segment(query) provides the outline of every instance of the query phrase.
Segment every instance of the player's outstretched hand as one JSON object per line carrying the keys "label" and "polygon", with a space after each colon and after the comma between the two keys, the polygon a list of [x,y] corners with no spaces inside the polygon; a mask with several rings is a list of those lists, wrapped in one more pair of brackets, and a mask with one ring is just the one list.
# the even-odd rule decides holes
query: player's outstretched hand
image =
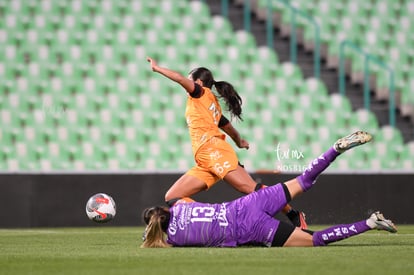
{"label": "player's outstretched hand", "polygon": [[249,149],[249,145],[248,141],[247,141],[244,139],[240,139],[240,143],[238,145],[239,148],[242,148]]}
{"label": "player's outstretched hand", "polygon": [[153,59],[151,57],[147,57],[147,61],[150,63],[151,67],[152,70],[155,71],[155,69],[157,66],[157,62]]}

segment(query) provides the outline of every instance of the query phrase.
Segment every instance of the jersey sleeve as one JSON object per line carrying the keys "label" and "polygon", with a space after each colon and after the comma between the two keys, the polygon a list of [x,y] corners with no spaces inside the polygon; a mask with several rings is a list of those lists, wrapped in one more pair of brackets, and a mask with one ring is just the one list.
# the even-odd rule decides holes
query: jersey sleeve
{"label": "jersey sleeve", "polygon": [[218,125],[219,128],[220,126],[220,128],[228,124],[229,122],[229,120],[223,115],[221,115]]}
{"label": "jersey sleeve", "polygon": [[196,98],[200,98],[202,94],[202,88],[199,84],[195,83],[194,87],[194,91],[191,93],[190,94],[191,97]]}

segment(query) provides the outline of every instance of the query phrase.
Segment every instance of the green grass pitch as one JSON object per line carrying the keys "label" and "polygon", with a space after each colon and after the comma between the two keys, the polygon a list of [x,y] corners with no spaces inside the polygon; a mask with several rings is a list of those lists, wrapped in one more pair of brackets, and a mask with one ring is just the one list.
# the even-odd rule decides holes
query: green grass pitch
{"label": "green grass pitch", "polygon": [[[236,275],[253,274],[257,275],[274,274],[353,274],[414,274],[414,225],[399,225],[399,233],[393,234],[382,231],[372,231],[325,247],[307,248],[272,248],[254,247],[232,248],[190,248],[144,249],[139,248],[143,228],[102,226],[83,228],[1,229],[0,230],[0,274],[77,274],[141,274],[174,275],[183,274]],[[319,229],[313,225],[312,229]]]}

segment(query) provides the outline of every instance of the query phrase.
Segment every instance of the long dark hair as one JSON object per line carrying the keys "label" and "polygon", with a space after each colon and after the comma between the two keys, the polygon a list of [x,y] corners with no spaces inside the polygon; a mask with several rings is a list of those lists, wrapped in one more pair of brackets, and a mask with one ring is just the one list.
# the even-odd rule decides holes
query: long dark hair
{"label": "long dark hair", "polygon": [[170,245],[166,242],[165,237],[165,233],[168,227],[170,218],[170,213],[167,207],[155,206],[156,207],[146,208],[143,212],[142,216],[144,221],[147,225],[145,232],[144,241],[141,247],[146,248],[161,248],[170,247]]}
{"label": "long dark hair", "polygon": [[216,89],[219,94],[220,98],[223,98],[225,102],[229,112],[231,113],[232,117],[236,117],[242,121],[242,109],[241,107],[242,103],[242,99],[234,88],[233,85],[228,82],[224,81],[215,81],[212,72],[208,69],[204,67],[194,68],[190,73],[191,76],[194,82],[198,79],[202,81],[204,86],[211,89],[214,84]]}

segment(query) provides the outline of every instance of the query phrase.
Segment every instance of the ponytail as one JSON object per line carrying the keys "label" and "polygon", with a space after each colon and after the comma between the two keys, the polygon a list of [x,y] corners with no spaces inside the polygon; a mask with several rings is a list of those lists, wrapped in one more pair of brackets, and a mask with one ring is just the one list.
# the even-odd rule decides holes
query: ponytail
{"label": "ponytail", "polygon": [[229,112],[231,113],[232,117],[236,117],[242,121],[241,113],[242,115],[242,110],[241,106],[242,104],[242,100],[240,96],[239,96],[237,92],[231,84],[225,81],[215,81],[212,74],[210,70],[204,67],[200,67],[194,69],[189,73],[195,82],[198,78],[202,81],[204,86],[211,89],[214,84],[218,92],[220,97],[223,98],[227,107]]}
{"label": "ponytail", "polygon": [[232,117],[236,117],[241,120],[243,120],[241,116],[242,112],[242,108],[241,107],[242,103],[242,99],[234,88],[233,85],[225,81],[217,81],[219,82],[214,81],[214,85],[220,97],[224,99],[225,102],[229,112],[231,113]]}
{"label": "ponytail", "polygon": [[145,231],[144,241],[140,248],[164,248],[172,246],[166,242],[165,237],[165,232],[168,227],[170,216],[169,211],[162,207],[154,207],[150,208],[144,210],[143,215],[144,220],[147,224]]}

